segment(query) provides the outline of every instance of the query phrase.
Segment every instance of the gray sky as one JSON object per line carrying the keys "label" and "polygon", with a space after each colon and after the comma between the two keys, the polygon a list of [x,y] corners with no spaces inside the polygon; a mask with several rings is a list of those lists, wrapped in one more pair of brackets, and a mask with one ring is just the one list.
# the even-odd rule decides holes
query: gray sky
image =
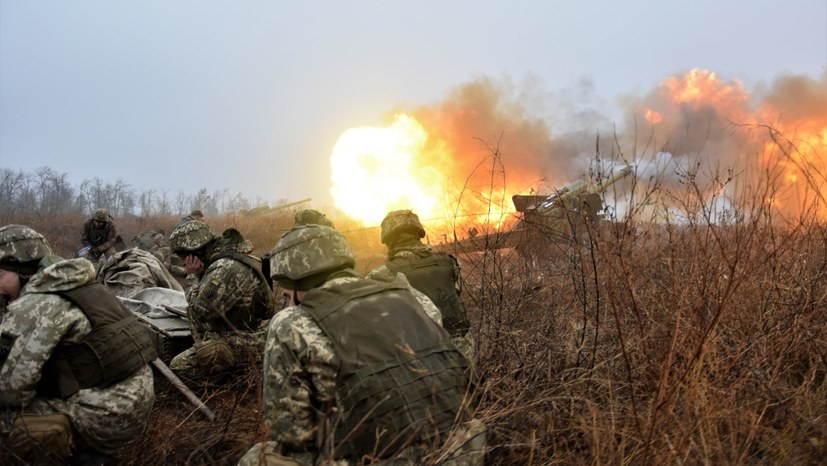
{"label": "gray sky", "polygon": [[[550,97],[588,88],[587,104],[619,121],[618,102],[622,96],[646,94],[666,77],[705,67],[727,80],[740,80],[748,90],[768,87],[778,76],[793,74],[819,78],[827,66],[827,4],[824,0],[572,1],[282,1],[74,1],[0,0],[0,168],[31,170],[45,165],[69,174],[73,184],[94,176],[109,181],[122,179],[137,189],[167,189],[171,192],[224,189],[267,200],[313,198],[316,205],[330,204],[330,153],[338,137],[350,127],[380,125],[390,111],[435,104],[460,85],[487,76],[540,86]],[[555,118],[564,119],[565,108]]]}

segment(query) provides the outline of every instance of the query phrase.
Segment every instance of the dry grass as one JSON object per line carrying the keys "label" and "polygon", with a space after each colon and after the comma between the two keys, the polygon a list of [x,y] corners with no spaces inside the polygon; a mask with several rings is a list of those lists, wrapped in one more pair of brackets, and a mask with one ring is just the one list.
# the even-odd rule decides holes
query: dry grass
{"label": "dry grass", "polygon": [[[781,227],[756,214],[725,225],[694,221],[678,225],[646,225],[629,220],[588,230],[576,241],[546,240],[543,255],[525,260],[514,250],[457,252],[463,264],[466,299],[477,343],[475,365],[480,376],[478,416],[489,425],[489,465],[716,464],[825,464],[827,454],[827,229],[813,218]],[[151,424],[139,450],[124,452],[124,464],[233,464],[261,434],[257,370],[249,372],[223,388],[195,388],[221,420],[211,425],[170,387],[160,389]],[[235,225],[256,244],[258,253],[268,251],[291,221],[288,211],[268,217],[231,217],[208,220],[215,230]],[[64,255],[77,246],[74,235],[80,228],[81,218],[30,218],[13,219],[42,231]],[[377,232],[350,232],[363,272],[381,257]],[[156,225],[169,229],[176,219],[126,219],[118,222],[125,238]]]}

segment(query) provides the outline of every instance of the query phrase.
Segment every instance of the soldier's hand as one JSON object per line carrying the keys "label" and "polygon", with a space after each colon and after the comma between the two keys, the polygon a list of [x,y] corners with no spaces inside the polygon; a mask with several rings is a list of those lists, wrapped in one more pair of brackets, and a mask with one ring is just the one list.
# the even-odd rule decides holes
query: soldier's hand
{"label": "soldier's hand", "polygon": [[183,261],[183,266],[188,274],[200,274],[204,269],[204,265],[202,261],[198,257],[194,255],[188,255]]}

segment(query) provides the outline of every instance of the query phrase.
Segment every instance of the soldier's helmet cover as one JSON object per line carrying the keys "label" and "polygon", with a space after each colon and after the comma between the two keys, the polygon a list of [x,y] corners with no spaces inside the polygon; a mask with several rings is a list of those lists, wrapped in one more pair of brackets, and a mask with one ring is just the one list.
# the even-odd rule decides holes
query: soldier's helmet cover
{"label": "soldier's helmet cover", "polygon": [[325,214],[313,209],[304,209],[297,211],[294,217],[294,222],[295,226],[312,224],[328,226],[329,227],[334,227],[333,223],[327,218]]}
{"label": "soldier's helmet cover", "polygon": [[381,242],[384,244],[389,244],[395,235],[402,232],[407,232],[415,234],[420,238],[424,237],[426,233],[417,215],[410,210],[396,210],[388,213],[381,223]]}
{"label": "soldier's helmet cover", "polygon": [[282,236],[271,252],[271,277],[281,283],[285,281],[293,283],[328,272],[355,265],[355,259],[352,251],[344,236],[333,228],[327,226],[314,224],[293,227]]}
{"label": "soldier's helmet cover", "polygon": [[54,254],[45,238],[39,233],[29,227],[21,225],[7,225],[0,228],[0,263],[24,263],[42,259],[42,258]]}
{"label": "soldier's helmet cover", "polygon": [[181,251],[197,251],[208,244],[215,239],[215,236],[206,223],[195,220],[190,220],[179,226],[172,231],[169,241],[169,245],[173,253]]}
{"label": "soldier's helmet cover", "polygon": [[94,213],[92,218],[96,221],[107,222],[109,221],[109,214],[107,210],[102,208],[98,208]]}

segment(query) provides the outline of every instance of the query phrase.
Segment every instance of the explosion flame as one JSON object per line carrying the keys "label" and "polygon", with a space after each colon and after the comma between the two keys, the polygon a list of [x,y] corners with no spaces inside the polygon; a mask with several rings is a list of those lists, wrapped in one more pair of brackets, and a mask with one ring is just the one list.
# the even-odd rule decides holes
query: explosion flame
{"label": "explosion flame", "polygon": [[[389,210],[413,208],[428,229],[456,233],[459,221],[483,226],[482,231],[507,226],[514,210],[511,200],[513,194],[551,194],[554,189],[594,171],[594,164],[608,157],[617,165],[634,163],[640,176],[665,156],[671,165],[656,167],[665,189],[681,187],[680,175],[705,164],[738,174],[740,180],[724,189],[724,204],[737,205],[738,190],[770,174],[777,185],[763,202],[777,212],[793,217],[827,201],[827,74],[819,81],[803,76],[781,77],[762,93],[750,94],[739,81],[725,81],[709,70],[693,69],[683,75],[667,77],[646,96],[626,99],[626,124],[616,129],[609,119],[590,109],[583,109],[580,101],[552,100],[559,112],[541,116],[537,109],[538,93],[531,89],[518,89],[508,81],[484,78],[453,89],[444,102],[395,114],[386,127],[348,129],[338,140],[331,156],[333,201],[344,213],[371,226],[376,226]],[[615,134],[609,152],[594,143],[601,132]],[[646,133],[647,145],[637,153],[622,153],[625,148],[639,148],[642,133]],[[551,134],[554,121],[567,122],[567,130]],[[641,130],[636,117],[641,116],[649,127]],[[827,210],[822,206],[818,218],[827,218]]]}

